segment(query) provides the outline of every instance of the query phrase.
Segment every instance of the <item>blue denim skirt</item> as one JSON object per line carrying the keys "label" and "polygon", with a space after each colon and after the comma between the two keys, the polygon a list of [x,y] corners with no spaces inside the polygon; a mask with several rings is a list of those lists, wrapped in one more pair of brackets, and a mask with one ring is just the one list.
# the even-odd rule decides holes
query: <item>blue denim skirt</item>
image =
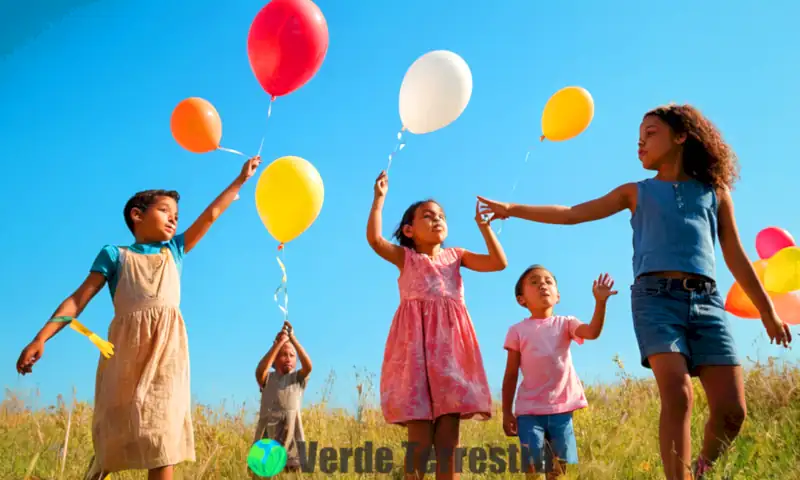
{"label": "blue denim skirt", "polygon": [[686,358],[689,371],[694,374],[697,367],[710,365],[727,366],[740,365],[735,345],[724,307],[724,302],[713,281],[670,279],[653,276],[644,276],[637,279],[631,287],[631,299],[634,328],[640,351],[642,366],[650,368],[648,356],[663,353],[682,353]]}

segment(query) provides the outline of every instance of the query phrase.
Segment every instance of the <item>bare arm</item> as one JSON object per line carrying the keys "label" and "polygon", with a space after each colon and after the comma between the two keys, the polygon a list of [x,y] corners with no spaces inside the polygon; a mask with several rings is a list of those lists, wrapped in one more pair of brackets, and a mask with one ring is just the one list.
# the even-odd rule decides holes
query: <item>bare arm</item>
{"label": "bare arm", "polygon": [[742,246],[735,220],[733,202],[728,189],[723,189],[718,192],[719,203],[718,214],[718,234],[724,259],[731,273],[758,310],[763,324],[771,341],[788,348],[792,340],[792,336],[788,326],[780,320],[771,300],[760,281]]}
{"label": "bare arm", "polygon": [[636,183],[628,183],[616,188],[604,196],[581,204],[570,207],[556,205],[540,206],[513,204],[507,204],[486,199],[482,197],[478,197],[481,202],[487,205],[498,218],[515,217],[540,223],[566,225],[572,225],[604,219],[626,209],[634,212],[636,208],[637,188]]}
{"label": "bare arm", "polygon": [[[101,273],[91,272],[77,290],[65,299],[54,312],[51,318],[64,316],[76,318],[79,317],[89,303],[94,297],[104,286],[106,282],[105,278]],[[48,321],[36,335],[35,340],[45,342],[65,327],[68,323],[60,322],[50,322]]]}
{"label": "bare arm", "polygon": [[581,324],[575,331],[575,335],[581,338],[589,340],[596,340],[600,335],[603,328],[606,315],[606,301],[596,301],[595,308],[590,324]]}
{"label": "bare arm", "polygon": [[281,331],[272,346],[258,364],[255,373],[259,388],[262,388],[266,381],[269,373],[269,370],[275,361],[280,350],[289,339],[285,332]]}
{"label": "bare arm", "polygon": [[298,375],[299,380],[303,380],[308,377],[312,370],[312,363],[307,353],[293,334],[290,334],[290,341],[296,350],[299,359],[301,363],[301,368]]}
{"label": "bare arm", "polygon": [[[102,273],[91,272],[77,290],[62,302],[51,317],[78,317],[96,294],[101,290],[105,283],[105,278]],[[48,321],[40,330],[35,337],[23,350],[18,358],[16,367],[18,372],[24,375],[32,372],[33,365],[40,359],[43,354],[45,342],[63,329],[69,323],[63,322],[54,322]]]}
{"label": "bare arm", "polygon": [[520,351],[508,350],[507,362],[502,387],[502,407],[504,415],[513,415],[513,402],[517,387],[521,356]]}
{"label": "bare arm", "polygon": [[405,256],[404,250],[398,245],[393,244],[384,238],[382,232],[382,211],[386,194],[388,190],[388,177],[383,171],[376,181],[375,186],[375,193],[367,224],[367,240],[370,246],[380,257],[402,269]]}
{"label": "bare arm", "polygon": [[255,157],[248,160],[245,164],[241,172],[233,182],[209,205],[188,229],[184,233],[184,249],[185,253],[190,252],[206,234],[219,217],[224,213],[236,198],[241,188],[244,184],[254,173],[261,161],[259,157]]}
{"label": "bare arm", "polygon": [[610,297],[615,295],[619,292],[613,289],[614,285],[614,281],[609,274],[605,273],[599,276],[593,283],[592,291],[596,301],[593,315],[590,323],[579,325],[575,331],[575,335],[579,338],[593,340],[598,338],[602,331],[605,322],[607,302]]}
{"label": "bare arm", "polygon": [[723,257],[731,273],[763,317],[774,311],[772,302],[758,278],[746,254],[742,245],[735,220],[733,202],[728,190],[721,190],[718,194],[719,199],[718,220],[718,234]]}
{"label": "bare arm", "polygon": [[505,253],[490,225],[490,221],[484,221],[480,211],[480,202],[476,206],[476,220],[488,250],[488,254],[478,254],[468,251],[464,251],[462,258],[462,265],[469,269],[480,272],[494,272],[503,270],[507,267],[508,263]]}

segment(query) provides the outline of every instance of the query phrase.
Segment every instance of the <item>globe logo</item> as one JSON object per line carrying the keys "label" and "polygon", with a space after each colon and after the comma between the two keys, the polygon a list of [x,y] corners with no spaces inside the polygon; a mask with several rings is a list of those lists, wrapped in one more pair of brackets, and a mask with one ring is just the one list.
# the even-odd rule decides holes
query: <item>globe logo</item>
{"label": "globe logo", "polygon": [[270,439],[262,439],[255,443],[250,450],[247,459],[248,466],[253,473],[260,477],[271,477],[276,475],[284,469],[287,459],[287,454],[285,448],[279,443]]}

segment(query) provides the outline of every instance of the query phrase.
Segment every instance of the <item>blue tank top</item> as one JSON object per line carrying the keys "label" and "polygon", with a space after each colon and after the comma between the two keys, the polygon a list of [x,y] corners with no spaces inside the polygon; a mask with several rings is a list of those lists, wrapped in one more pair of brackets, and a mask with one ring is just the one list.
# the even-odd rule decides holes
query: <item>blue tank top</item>
{"label": "blue tank top", "polygon": [[633,231],[633,261],[634,279],[643,274],[664,271],[675,271],[701,275],[715,279],[715,250],[717,230],[718,199],[714,188],[695,180],[671,182],[654,179],[648,179],[638,183],[637,206],[631,220]]}

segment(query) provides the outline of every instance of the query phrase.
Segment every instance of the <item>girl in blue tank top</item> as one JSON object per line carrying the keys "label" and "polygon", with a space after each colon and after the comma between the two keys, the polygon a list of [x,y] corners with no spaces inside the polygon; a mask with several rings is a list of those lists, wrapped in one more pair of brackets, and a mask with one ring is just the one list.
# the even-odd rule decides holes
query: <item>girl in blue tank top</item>
{"label": "girl in blue tank top", "polygon": [[[730,190],[738,175],[738,163],[735,155],[714,125],[691,105],[670,105],[652,110],[645,115],[640,125],[639,158],[645,169],[657,172],[654,178],[622,185],[603,197],[574,206],[532,206],[504,203],[477,197],[486,206],[481,210],[498,218],[516,217],[540,223],[571,225],[603,219],[627,209],[632,212],[634,283],[631,288],[633,323],[644,367],[652,368],[661,396],[660,448],[667,479],[701,478],[739,432],[746,413],[742,371],[720,295],[715,282],[715,243],[718,236],[725,261],[731,272],[761,313],[762,321],[771,340],[785,347],[792,341],[789,329],[778,317],[771,301],[759,281],[742,247],[736,226]],[[707,397],[710,411],[702,451],[690,471],[691,457],[690,417],[693,393],[690,376],[699,376]]]}

